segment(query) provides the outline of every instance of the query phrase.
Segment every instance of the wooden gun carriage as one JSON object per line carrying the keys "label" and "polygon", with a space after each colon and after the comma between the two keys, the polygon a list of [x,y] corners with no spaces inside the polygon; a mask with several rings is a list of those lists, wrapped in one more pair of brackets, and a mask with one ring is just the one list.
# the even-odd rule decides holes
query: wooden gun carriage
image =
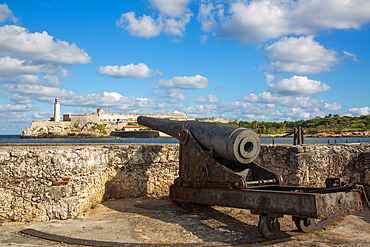
{"label": "wooden gun carriage", "polygon": [[278,238],[280,231],[280,224],[278,219],[286,215],[291,215],[298,229],[303,232],[312,231],[315,227],[317,219],[324,219],[362,212],[363,208],[361,194],[365,195],[363,187],[356,185],[345,185],[340,178],[328,178],[326,182],[327,188],[319,188],[287,186],[282,185],[283,179],[278,175],[258,165],[253,162],[260,153],[260,140],[257,134],[249,129],[221,124],[195,121],[174,121],[140,116],[137,123],[165,133],[180,141],[179,164],[179,176],[170,187],[170,199],[185,204],[195,203],[249,209],[252,213],[260,215],[258,230],[263,236],[269,239]]}

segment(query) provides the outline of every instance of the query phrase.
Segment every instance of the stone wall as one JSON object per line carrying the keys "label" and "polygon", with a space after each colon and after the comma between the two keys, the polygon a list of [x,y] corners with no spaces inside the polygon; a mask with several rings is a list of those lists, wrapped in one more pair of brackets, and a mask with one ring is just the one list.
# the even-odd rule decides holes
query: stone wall
{"label": "stone wall", "polygon": [[[80,216],[87,210],[97,203],[114,198],[121,198],[145,196],[161,196],[168,195],[168,187],[178,175],[178,145],[104,144],[67,144],[51,145],[37,144],[29,145],[17,144],[11,145],[3,143],[0,147],[0,221],[12,220],[17,221],[45,221],[53,219],[68,219]],[[370,145],[358,144],[344,144],[342,145],[304,145],[300,146],[278,145],[263,145],[259,156],[255,162],[281,175],[286,185],[298,185],[322,187],[326,177],[346,177],[350,182],[364,184],[368,188],[370,184]]]}
{"label": "stone wall", "polygon": [[25,221],[46,221],[52,219],[66,219],[79,216],[95,204],[111,198],[137,197],[146,195],[155,196],[162,196],[168,194],[168,187],[177,175],[178,171],[177,161],[178,151],[177,145],[137,145],[133,144],[127,145],[89,145],[80,144],[76,145],[60,145],[56,146],[34,145],[22,145],[0,146],[0,221],[6,220]]}

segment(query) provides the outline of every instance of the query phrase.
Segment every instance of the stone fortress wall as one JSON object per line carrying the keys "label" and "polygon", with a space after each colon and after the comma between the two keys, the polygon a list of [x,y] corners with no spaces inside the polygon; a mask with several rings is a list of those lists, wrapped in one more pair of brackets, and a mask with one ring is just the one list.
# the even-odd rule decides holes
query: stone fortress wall
{"label": "stone fortress wall", "polygon": [[[55,121],[60,119],[60,106],[59,99],[56,97],[55,104],[55,108],[54,117],[49,120],[51,121],[32,121],[30,128],[25,129],[21,134],[21,138],[105,138],[110,137],[111,132],[123,130],[127,124],[137,122],[137,118],[140,116],[146,116],[150,117],[174,120],[183,121],[187,121],[187,114],[180,114],[176,113],[172,114],[150,114],[108,113],[104,113],[103,108],[98,108],[96,113],[76,114],[63,114],[63,121]],[[99,125],[104,125],[104,131],[98,129]]]}
{"label": "stone fortress wall", "polygon": [[187,121],[187,114],[173,113],[175,114],[138,114],[116,113],[104,113],[103,108],[97,108],[97,113],[73,114],[63,114],[63,121],[60,121],[60,102],[58,97],[56,97],[54,105],[54,117],[50,118],[50,121],[33,121],[30,126],[31,131],[44,127],[49,128],[55,127],[60,128],[68,128],[73,125],[78,124],[85,125],[89,123],[106,124],[115,125],[115,129],[121,129],[129,123],[132,122],[137,122],[137,118],[142,115],[143,116],[166,119],[182,121]]}
{"label": "stone fortress wall", "polygon": [[[178,144],[164,145],[117,144],[26,144],[0,144],[0,221],[45,221],[53,219],[71,219],[77,217],[83,217],[84,212],[102,201],[117,198],[148,196],[158,197],[168,195],[169,186],[178,175],[178,162],[179,148]],[[284,177],[284,185],[323,187],[326,177],[344,177],[351,183],[364,184],[369,195],[370,179],[370,144],[342,144],[340,145],[262,145],[260,155],[254,162]]]}

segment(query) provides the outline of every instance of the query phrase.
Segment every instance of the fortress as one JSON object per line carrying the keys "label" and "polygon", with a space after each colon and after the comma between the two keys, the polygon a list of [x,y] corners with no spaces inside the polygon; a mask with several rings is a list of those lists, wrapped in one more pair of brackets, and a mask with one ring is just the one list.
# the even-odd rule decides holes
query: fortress
{"label": "fortress", "polygon": [[57,97],[54,104],[54,116],[48,121],[32,121],[30,128],[24,130],[21,135],[22,138],[65,138],[69,137],[94,138],[105,137],[109,136],[112,131],[119,131],[124,130],[124,127],[129,123],[136,123],[139,116],[143,116],[166,119],[181,121],[185,121],[189,120],[196,121],[215,122],[228,123],[228,120],[217,118],[204,118],[188,119],[187,114],[176,113],[172,114],[141,114],[119,113],[104,113],[103,108],[98,108],[96,113],[74,114],[63,114],[63,118],[61,122],[61,115],[59,98]]}
{"label": "fortress", "polygon": [[[22,132],[21,137],[26,138],[34,138],[43,137],[41,138],[54,137],[64,138],[69,137],[104,137],[110,134],[112,131],[123,130],[127,124],[137,122],[137,118],[140,116],[145,116],[159,118],[163,118],[173,120],[184,121],[188,120],[187,114],[140,114],[118,113],[104,113],[103,108],[98,108],[96,113],[74,114],[64,114],[61,122],[60,104],[58,96],[54,104],[54,116],[48,121],[32,121],[30,128],[26,129]],[[104,126],[102,130],[97,127]]]}
{"label": "fortress", "polygon": [[31,129],[43,126],[50,127],[55,126],[66,127],[70,125],[77,125],[81,124],[84,125],[88,123],[105,124],[111,124],[116,125],[116,129],[121,129],[129,123],[136,122],[139,116],[144,116],[160,118],[164,118],[172,120],[185,121],[187,120],[187,114],[140,114],[118,113],[104,113],[103,108],[98,108],[96,113],[74,114],[63,114],[63,121],[61,121],[60,110],[60,105],[59,98],[57,97],[54,104],[54,117],[51,118],[50,121],[33,121],[31,125]]}

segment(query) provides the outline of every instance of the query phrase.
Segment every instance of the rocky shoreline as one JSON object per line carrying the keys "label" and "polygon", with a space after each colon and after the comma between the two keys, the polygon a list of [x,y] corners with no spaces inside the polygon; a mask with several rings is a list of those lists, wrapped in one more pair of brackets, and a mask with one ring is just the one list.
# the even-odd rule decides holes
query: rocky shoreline
{"label": "rocky shoreline", "polygon": [[76,124],[61,122],[60,124],[48,125],[49,124],[42,125],[32,126],[26,129],[21,133],[20,137],[23,138],[116,138],[111,133],[118,130],[116,124],[106,123],[108,124],[98,124],[94,123],[80,124]]}

